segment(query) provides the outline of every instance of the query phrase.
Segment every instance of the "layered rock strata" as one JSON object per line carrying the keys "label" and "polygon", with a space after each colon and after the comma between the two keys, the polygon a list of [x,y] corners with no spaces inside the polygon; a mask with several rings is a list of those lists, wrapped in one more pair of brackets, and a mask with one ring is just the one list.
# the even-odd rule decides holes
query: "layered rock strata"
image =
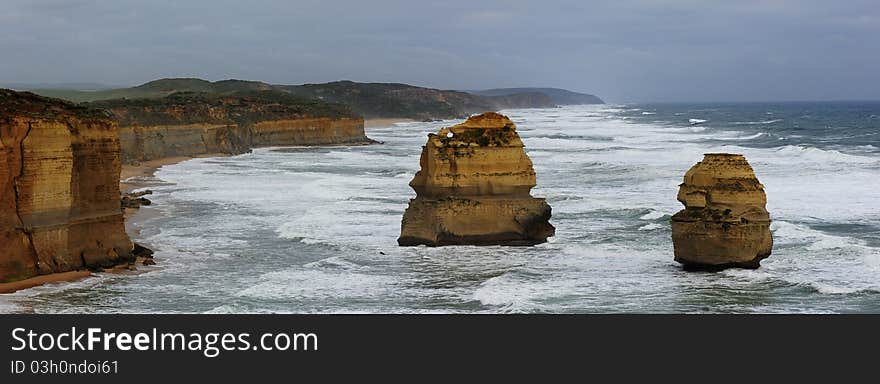
{"label": "layered rock strata", "polygon": [[44,98],[30,93],[0,90],[0,282],[16,281],[39,275],[88,268],[98,268],[132,260],[132,244],[125,232],[120,204],[119,181],[121,162],[117,124],[101,112],[76,106],[59,100]]}
{"label": "layered rock strata", "polygon": [[772,243],[769,214],[766,208],[766,197],[763,185],[758,181],[752,168],[742,154],[705,154],[703,160],[688,170],[680,187],[677,199],[686,207],[671,218],[672,234],[675,259],[687,269],[700,269],[717,270],[731,267],[758,268],[761,260],[771,255]]}
{"label": "layered rock strata", "polygon": [[364,133],[364,119],[342,105],[304,99],[278,91],[254,91],[219,95],[193,92],[176,93],[163,98],[145,99],[122,99],[93,102],[88,105],[106,110],[119,122],[123,159],[125,164],[176,157],[187,157],[214,153],[235,155],[249,152],[252,148],[268,146],[361,144],[371,143]]}
{"label": "layered rock strata", "polygon": [[501,114],[488,112],[470,118],[464,123],[442,129],[436,134],[429,134],[420,159],[421,168],[410,183],[417,195],[410,203],[403,216],[401,234],[398,243],[403,246],[420,245],[438,246],[445,245],[532,245],[544,242],[556,231],[550,223],[551,209],[544,199],[531,197],[530,191],[536,184],[536,174],[513,122]]}

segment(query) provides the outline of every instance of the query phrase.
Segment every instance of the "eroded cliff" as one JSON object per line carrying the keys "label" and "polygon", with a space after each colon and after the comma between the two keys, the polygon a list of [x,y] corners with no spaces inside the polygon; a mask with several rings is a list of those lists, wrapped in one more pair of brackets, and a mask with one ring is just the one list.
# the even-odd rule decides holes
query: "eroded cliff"
{"label": "eroded cliff", "polygon": [[424,244],[431,246],[461,244],[486,245],[500,244],[511,245],[531,245],[543,242],[554,233],[555,229],[549,222],[551,209],[544,199],[531,197],[530,190],[536,183],[536,176],[530,159],[526,154],[513,122],[505,116],[492,112],[471,117],[465,122],[429,135],[420,158],[421,170],[417,172],[410,185],[416,192],[416,198],[411,200],[402,220],[401,235],[397,242],[403,246]]}
{"label": "eroded cliff", "polygon": [[88,105],[106,110],[119,122],[123,159],[126,164],[172,157],[219,153],[234,155],[249,152],[253,147],[270,146],[348,144],[363,144],[371,142],[364,134],[363,119],[341,105],[305,99],[277,91],[251,91],[228,94],[215,94],[192,92],[179,92],[163,98],[143,99],[123,99],[94,102]]}
{"label": "eroded cliff", "polygon": [[770,255],[772,248],[769,213],[766,209],[766,197],[763,186],[756,177],[752,168],[742,154],[704,154],[704,159],[686,172],[678,194],[678,200],[686,207],[671,218],[675,260],[683,264],[686,269],[706,269],[715,270],[731,267],[758,268],[761,260]]}
{"label": "eroded cliff", "polygon": [[105,267],[132,259],[133,245],[125,233],[119,200],[120,147],[116,123],[101,112],[73,105],[60,100],[44,98],[30,93],[0,90],[0,282],[16,281],[38,275],[87,268]]}

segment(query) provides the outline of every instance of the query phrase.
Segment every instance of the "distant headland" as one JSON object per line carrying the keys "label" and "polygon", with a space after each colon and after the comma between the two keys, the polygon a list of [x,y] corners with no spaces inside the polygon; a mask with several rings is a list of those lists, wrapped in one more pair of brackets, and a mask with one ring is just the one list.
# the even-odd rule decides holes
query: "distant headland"
{"label": "distant headland", "polygon": [[40,95],[58,98],[74,102],[88,102],[115,99],[161,98],[180,92],[199,92],[215,94],[229,94],[246,91],[275,91],[305,98],[343,104],[366,119],[381,118],[400,118],[423,120],[465,118],[470,115],[487,111],[514,108],[546,108],[562,105],[585,104],[604,104],[598,96],[554,88],[506,88],[464,91],[435,89],[399,83],[364,83],[345,80],[326,83],[291,85],[281,85],[255,81],[230,79],[213,82],[196,78],[165,78],[126,88],[105,88],[91,84],[87,88],[75,89],[67,84],[63,87],[47,88],[49,84],[41,84],[36,87],[30,87],[21,83],[17,89],[30,91]]}

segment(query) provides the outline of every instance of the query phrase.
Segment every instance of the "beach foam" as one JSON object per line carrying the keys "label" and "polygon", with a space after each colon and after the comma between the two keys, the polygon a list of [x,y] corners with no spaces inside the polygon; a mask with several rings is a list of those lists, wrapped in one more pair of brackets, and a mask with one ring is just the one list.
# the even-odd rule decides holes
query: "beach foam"
{"label": "beach foam", "polygon": [[[162,167],[155,176],[168,183],[154,187],[152,208],[165,212],[139,240],[155,246],[160,269],[135,277],[107,278],[89,287],[100,305],[79,300],[83,285],[53,286],[0,301],[0,311],[34,311],[205,312],[411,313],[504,312],[805,312],[880,311],[866,304],[880,289],[880,253],[866,237],[878,229],[880,158],[868,148],[826,147],[787,135],[786,145],[768,146],[765,137],[792,119],[737,118],[746,125],[725,126],[707,109],[680,114],[711,119],[712,125],[691,126],[685,121],[645,122],[631,106],[609,105],[504,111],[514,120],[537,172],[538,184],[531,194],[548,199],[558,235],[539,247],[489,247],[399,248],[396,244],[402,212],[414,194],[407,184],[418,169],[418,157],[426,135],[458,121],[397,123],[393,126],[367,128],[367,135],[386,144],[346,148],[262,148],[241,156],[192,160]],[[686,171],[707,152],[742,153],[747,157],[766,190],[776,248],[756,271],[730,270],[714,274],[685,273],[673,260],[667,217],[682,208],[675,195]],[[657,116],[675,115],[657,108]]]}

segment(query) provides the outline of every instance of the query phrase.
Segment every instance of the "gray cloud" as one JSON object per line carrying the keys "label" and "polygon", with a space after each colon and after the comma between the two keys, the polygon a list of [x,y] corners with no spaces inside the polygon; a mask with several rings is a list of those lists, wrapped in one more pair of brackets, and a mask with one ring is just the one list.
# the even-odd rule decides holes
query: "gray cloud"
{"label": "gray cloud", "polygon": [[279,83],[321,82],[342,79],[403,82],[442,88],[480,88],[510,86],[554,86],[596,93],[613,101],[867,99],[880,99],[880,6],[876,1],[758,0],[729,1],[649,0],[613,1],[357,1],[209,0],[195,1],[71,0],[4,0],[0,8],[0,82],[98,82],[114,84],[135,84],[161,77],[192,76],[210,79],[243,78]]}

